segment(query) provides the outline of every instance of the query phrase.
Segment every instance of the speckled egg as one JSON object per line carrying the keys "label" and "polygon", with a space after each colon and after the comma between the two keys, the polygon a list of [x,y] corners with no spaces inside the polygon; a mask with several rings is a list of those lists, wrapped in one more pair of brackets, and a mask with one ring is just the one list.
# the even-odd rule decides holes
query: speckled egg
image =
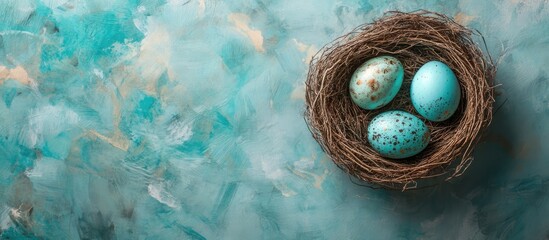
{"label": "speckled egg", "polygon": [[399,159],[410,157],[415,155],[425,149],[429,142],[430,138],[430,130],[421,119],[407,112],[397,110],[382,113],[373,118],[368,127],[368,141],[372,148],[376,150],[381,155],[388,158]]}
{"label": "speckled egg", "polygon": [[383,107],[391,101],[397,94],[403,82],[404,70],[400,61],[393,57],[389,56],[381,56],[370,59],[360,66],[354,73],[349,84],[349,90],[353,102],[363,109],[371,110]]}
{"label": "speckled egg", "polygon": [[454,114],[458,107],[461,95],[460,87],[457,78],[451,69],[445,64],[439,61],[430,61],[422,66],[416,73],[413,78],[411,85],[410,94],[412,103],[419,114],[428,120],[438,122],[446,120]]}

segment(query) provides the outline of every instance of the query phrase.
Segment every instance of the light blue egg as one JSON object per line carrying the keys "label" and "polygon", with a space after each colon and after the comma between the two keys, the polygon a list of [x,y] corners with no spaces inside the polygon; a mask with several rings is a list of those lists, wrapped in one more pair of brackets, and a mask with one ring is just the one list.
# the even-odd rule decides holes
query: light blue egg
{"label": "light blue egg", "polygon": [[399,110],[395,110],[382,113],[373,118],[368,127],[368,141],[372,148],[376,150],[381,155],[388,158],[399,159],[410,157],[416,155],[427,147],[430,139],[430,130],[421,119],[409,113]]}
{"label": "light blue egg", "polygon": [[360,107],[364,109],[371,110],[381,108],[390,102],[397,94],[403,82],[404,70],[400,61],[393,57],[389,56],[381,56],[370,59],[360,66],[354,73],[349,84],[349,89],[352,101]]}
{"label": "light blue egg", "polygon": [[412,104],[420,115],[429,120],[437,122],[446,120],[454,114],[458,107],[461,96],[461,90],[457,78],[451,69],[444,63],[437,61],[430,61],[422,66],[416,73],[413,78],[411,85],[410,93]]}

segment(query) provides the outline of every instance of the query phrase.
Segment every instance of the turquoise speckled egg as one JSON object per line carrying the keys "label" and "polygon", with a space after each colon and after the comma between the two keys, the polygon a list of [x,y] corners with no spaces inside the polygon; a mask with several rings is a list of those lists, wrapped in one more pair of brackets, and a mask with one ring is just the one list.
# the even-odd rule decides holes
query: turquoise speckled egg
{"label": "turquoise speckled egg", "polygon": [[372,148],[385,157],[395,159],[400,159],[413,156],[425,149],[429,142],[430,138],[430,130],[421,119],[409,113],[399,110],[395,110],[382,113],[373,118],[368,127],[368,141]]}
{"label": "turquoise speckled egg", "polygon": [[404,70],[400,61],[393,57],[389,56],[381,56],[370,59],[360,66],[354,73],[349,84],[349,90],[353,102],[363,109],[371,110],[383,107],[391,101],[397,94],[403,82]]}
{"label": "turquoise speckled egg", "polygon": [[412,104],[420,115],[429,120],[437,122],[446,120],[452,116],[458,107],[461,95],[460,87],[457,78],[451,69],[444,63],[437,61],[430,61],[422,66],[416,73],[413,78],[411,85],[410,93]]}

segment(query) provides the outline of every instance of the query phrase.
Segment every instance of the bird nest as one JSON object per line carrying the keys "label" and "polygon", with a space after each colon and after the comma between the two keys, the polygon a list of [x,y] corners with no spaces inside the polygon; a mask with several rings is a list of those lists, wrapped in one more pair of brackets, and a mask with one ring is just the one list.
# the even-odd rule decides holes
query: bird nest
{"label": "bird nest", "polygon": [[[313,136],[337,166],[358,179],[387,188],[406,190],[416,188],[428,178],[437,182],[461,175],[471,163],[473,150],[482,132],[491,123],[494,98],[493,84],[496,68],[491,58],[484,56],[482,51],[472,39],[475,35],[483,40],[481,35],[457,23],[448,17],[441,14],[425,11],[411,13],[389,12],[375,22],[361,26],[354,31],[338,38],[323,48],[312,60],[306,82],[306,105],[305,118]],[[407,111],[421,118],[414,109],[411,103],[409,90],[412,77],[419,67],[431,60],[436,60],[446,63],[454,72],[459,82],[462,93],[458,109],[450,119],[442,122],[430,122],[424,119],[431,132],[431,139],[426,149],[412,157],[398,160],[383,158],[367,142],[367,127],[372,118],[384,111],[398,109]],[[349,82],[354,71],[367,60],[382,55],[394,56],[402,62],[405,71],[404,82],[399,92],[392,102],[382,108],[374,110],[364,110],[353,103],[349,94]]]}

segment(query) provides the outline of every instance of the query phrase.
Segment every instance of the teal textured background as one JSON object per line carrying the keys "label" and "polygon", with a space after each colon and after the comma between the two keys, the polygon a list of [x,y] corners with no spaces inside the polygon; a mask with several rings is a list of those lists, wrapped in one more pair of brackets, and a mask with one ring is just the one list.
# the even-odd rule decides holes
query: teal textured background
{"label": "teal textured background", "polygon": [[[549,147],[549,81],[547,71],[549,60],[549,10],[547,0],[374,1],[260,0],[129,0],[2,0],[0,4],[0,226],[2,239],[408,239],[549,239]],[[328,159],[310,135],[302,117],[304,109],[304,81],[311,56],[325,44],[359,25],[380,17],[387,10],[411,11],[424,8],[446,14],[463,24],[481,31],[493,56],[501,56],[497,75],[498,93],[493,124],[475,151],[475,161],[461,178],[434,188],[406,193],[370,189],[356,185]]]}

